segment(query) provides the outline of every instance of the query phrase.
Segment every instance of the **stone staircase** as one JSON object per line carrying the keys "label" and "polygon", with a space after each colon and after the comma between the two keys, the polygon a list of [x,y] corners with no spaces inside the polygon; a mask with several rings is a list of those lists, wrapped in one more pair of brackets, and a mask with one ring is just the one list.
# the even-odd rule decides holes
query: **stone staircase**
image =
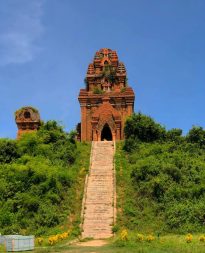
{"label": "stone staircase", "polygon": [[84,238],[91,237],[95,239],[108,238],[112,236],[112,227],[115,221],[116,204],[115,181],[114,158],[115,147],[115,143],[111,141],[101,141],[97,142],[93,142],[92,145],[90,167],[90,171],[86,181],[84,195],[82,214],[83,223],[82,224],[82,237]]}

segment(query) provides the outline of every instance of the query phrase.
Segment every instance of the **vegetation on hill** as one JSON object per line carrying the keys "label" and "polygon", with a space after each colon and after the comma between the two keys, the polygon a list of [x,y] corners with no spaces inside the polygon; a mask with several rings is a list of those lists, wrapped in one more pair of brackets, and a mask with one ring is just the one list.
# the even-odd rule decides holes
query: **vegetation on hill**
{"label": "vegetation on hill", "polygon": [[194,126],[186,136],[182,136],[182,129],[173,129],[168,131],[161,125],[157,123],[151,118],[140,113],[134,115],[127,120],[125,128],[125,134],[126,138],[125,142],[119,142],[117,146],[116,159],[118,204],[118,226],[147,233],[154,232],[160,234],[166,232],[184,233],[191,232],[205,232],[205,131],[203,128]]}
{"label": "vegetation on hill", "polygon": [[0,232],[3,234],[15,234],[15,233],[40,235],[54,233],[72,228],[74,234],[79,234],[79,229],[81,205],[83,193],[84,179],[89,166],[90,145],[85,143],[76,143],[74,131],[68,134],[54,121],[49,121],[41,126],[39,132],[30,133],[26,134],[19,140],[0,139]]}

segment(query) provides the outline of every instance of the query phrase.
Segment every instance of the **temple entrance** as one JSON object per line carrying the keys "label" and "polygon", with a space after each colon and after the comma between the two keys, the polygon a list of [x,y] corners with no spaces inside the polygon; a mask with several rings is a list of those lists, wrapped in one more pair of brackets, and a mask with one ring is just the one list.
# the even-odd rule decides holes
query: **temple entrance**
{"label": "temple entrance", "polygon": [[110,128],[108,124],[105,124],[102,130],[101,135],[101,141],[107,140],[108,141],[112,141],[112,134]]}

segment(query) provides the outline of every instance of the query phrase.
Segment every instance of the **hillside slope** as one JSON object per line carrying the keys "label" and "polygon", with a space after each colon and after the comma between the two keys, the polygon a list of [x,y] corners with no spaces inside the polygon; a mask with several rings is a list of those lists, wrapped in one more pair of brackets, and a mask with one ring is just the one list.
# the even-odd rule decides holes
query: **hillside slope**
{"label": "hillside slope", "polygon": [[161,232],[161,231],[182,233],[191,232],[205,232],[205,216],[204,212],[205,208],[205,152],[192,144],[187,144],[177,145],[173,143],[160,144],[158,143],[140,143],[138,149],[130,153],[126,153],[122,148],[124,143],[118,143],[117,148],[116,160],[117,182],[117,186],[118,222],[121,228],[124,226],[130,229],[136,229],[145,232]]}
{"label": "hillside slope", "polygon": [[116,160],[117,186],[118,226],[143,232],[155,232],[159,233],[168,232],[180,233],[195,232],[205,232],[205,216],[204,212],[205,208],[205,131],[200,127],[193,127],[186,136],[181,136],[182,132],[179,128],[167,131],[163,127],[156,123],[149,117],[138,114],[128,120],[125,127],[126,141],[117,143]]}
{"label": "hillside slope", "polygon": [[40,235],[45,234],[54,234],[60,231],[71,229],[75,235],[80,233],[79,229],[81,206],[83,194],[84,180],[89,167],[90,148],[90,144],[75,142],[73,133],[67,134],[63,130],[55,121],[49,121],[41,127],[37,133],[26,134],[18,141],[2,139],[0,141],[0,229],[1,234],[13,234],[15,233]]}

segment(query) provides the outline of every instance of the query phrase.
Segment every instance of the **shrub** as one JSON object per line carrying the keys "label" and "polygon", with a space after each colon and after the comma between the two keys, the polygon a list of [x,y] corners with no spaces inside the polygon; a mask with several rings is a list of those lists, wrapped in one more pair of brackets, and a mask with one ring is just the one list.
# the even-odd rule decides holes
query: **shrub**
{"label": "shrub", "polygon": [[126,226],[130,229],[145,229],[148,233],[151,226],[152,231],[161,230],[167,232],[181,233],[196,232],[204,232],[204,214],[205,204],[204,200],[205,192],[205,157],[204,148],[194,143],[188,143],[184,140],[181,142],[171,142],[169,141],[149,143],[143,142],[138,142],[137,149],[126,153],[120,148],[122,144],[118,143],[116,158],[116,167],[119,187],[123,189],[125,193],[120,193],[123,197],[123,203],[120,207],[122,210],[118,223],[121,227]]}
{"label": "shrub", "polygon": [[143,234],[139,234],[139,232],[136,236],[136,240],[140,242],[144,241],[144,235]]}
{"label": "shrub", "polygon": [[43,239],[42,237],[38,237],[40,238],[36,238],[38,239],[36,240],[38,245],[41,246],[42,245],[44,240]]}
{"label": "shrub", "polygon": [[[83,145],[75,142],[75,132],[68,133],[64,132],[63,127],[59,125],[56,121],[49,121],[41,125],[40,129],[36,132],[24,134],[18,141],[14,141],[3,139],[0,140],[0,172],[1,176],[0,181],[0,225],[2,233],[19,233],[25,231],[25,233],[35,233],[35,235],[40,236],[47,233],[66,221],[68,216],[73,213],[77,216],[78,212],[76,203],[76,189],[81,190],[81,184],[77,180],[83,180],[85,173],[80,175],[79,171],[81,167],[88,167],[89,155],[89,144]],[[74,224],[75,218],[73,223],[77,228],[78,224]],[[77,198],[79,200],[81,193]]]}
{"label": "shrub", "polygon": [[112,227],[112,232],[115,233],[119,231],[119,224],[118,226],[117,224]]}
{"label": "shrub", "polygon": [[103,94],[105,92],[103,90],[97,87],[94,87],[93,92],[95,94]]}
{"label": "shrub", "polygon": [[200,147],[203,147],[205,144],[205,131],[202,127],[194,126],[190,130],[187,135],[187,141],[192,143],[196,143],[200,145]]}
{"label": "shrub", "polygon": [[17,142],[12,140],[4,139],[0,139],[0,163],[10,163],[20,157],[17,145]]}
{"label": "shrub", "polygon": [[172,129],[167,131],[166,135],[166,139],[169,141],[180,141],[182,138],[181,139],[182,135],[182,129],[174,128]]}
{"label": "shrub", "polygon": [[158,140],[164,140],[166,135],[166,131],[164,127],[154,121],[151,117],[138,113],[139,114],[134,114],[126,120],[124,131],[126,140],[127,139],[132,139],[141,141],[146,142],[152,142]]}

